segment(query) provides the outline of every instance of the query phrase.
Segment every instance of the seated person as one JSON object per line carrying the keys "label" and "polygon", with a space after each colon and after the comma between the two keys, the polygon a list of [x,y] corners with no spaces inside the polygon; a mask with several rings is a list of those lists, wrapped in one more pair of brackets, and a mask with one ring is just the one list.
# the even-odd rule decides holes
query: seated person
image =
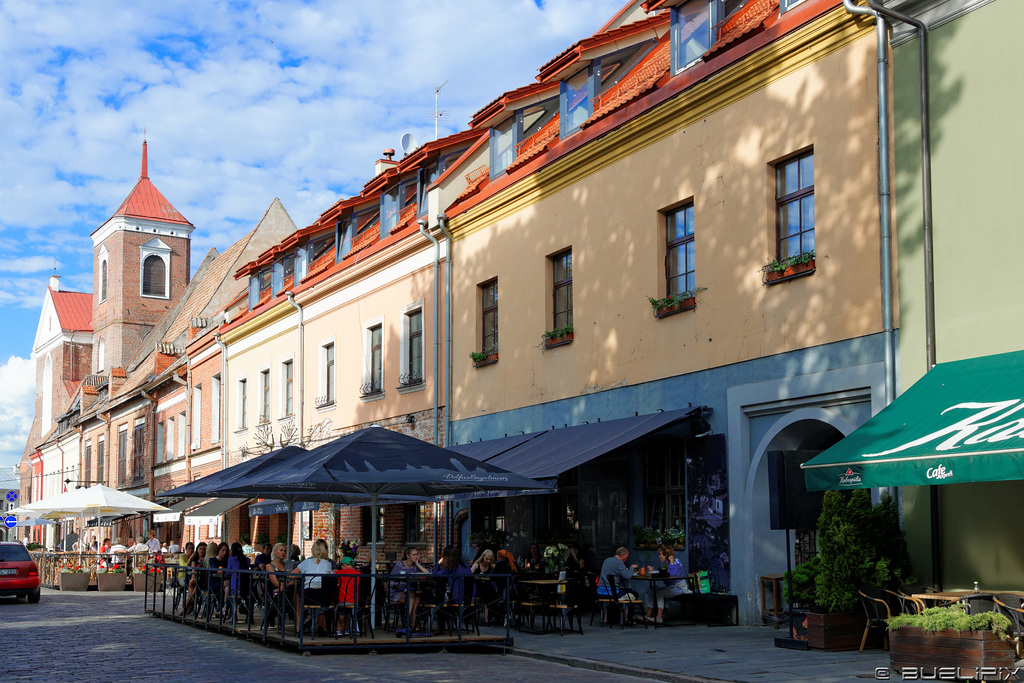
{"label": "seated person", "polygon": [[235,598],[238,602],[238,608],[244,614],[248,611],[244,601],[249,597],[250,575],[240,573],[239,569],[246,571],[250,569],[250,562],[244,551],[243,547],[238,541],[231,543],[229,556],[226,567],[229,571],[230,578],[228,595]]}
{"label": "seated person", "polygon": [[[206,567],[211,570],[216,570],[209,573],[207,579],[209,592],[220,600],[226,593],[227,586],[224,580],[224,571],[227,567],[229,552],[229,545],[225,542],[221,542],[218,546],[211,543],[207,546],[207,554]],[[216,548],[215,554],[211,557],[210,548]]]}
{"label": "seated person", "polygon": [[336,632],[336,636],[349,636],[351,610],[354,610],[358,602],[358,593],[359,582],[357,577],[361,576],[359,570],[355,568],[353,557],[343,556],[339,562],[340,568],[334,573],[344,576],[338,581],[339,591],[338,601],[340,607],[348,608],[349,612],[344,614],[342,628]]}
{"label": "seated person", "polygon": [[[652,590],[646,599],[648,619],[654,618],[657,624],[662,622],[665,602],[666,598],[690,593],[685,576],[684,570],[681,564],[675,557],[674,549],[667,545],[661,545],[658,552],[661,560],[661,568],[667,572],[668,578],[661,582],[652,582]],[[653,607],[657,605],[657,616],[653,618]],[[647,566],[648,572],[655,572],[654,568]]]}
{"label": "seated person", "polygon": [[[408,581],[398,581],[391,579],[390,584],[390,599],[392,603],[397,604],[405,603],[408,594],[407,612],[411,622],[415,625],[417,609],[422,599],[418,591],[412,590]],[[396,562],[391,572],[392,576],[408,574],[426,574],[431,573],[419,561],[419,552],[417,548],[408,547],[404,549],[402,561]]]}
{"label": "seated person", "polygon": [[583,568],[583,562],[579,559],[576,546],[570,546],[566,553],[563,562],[563,568],[566,578],[577,578],[582,577],[584,573]]}
{"label": "seated person", "polygon": [[150,547],[141,541],[136,542],[131,536],[128,540],[126,552],[131,554],[146,553],[150,553]]}
{"label": "seated person", "polygon": [[[322,584],[322,576],[333,574],[333,567],[328,557],[328,546],[323,540],[317,540],[313,544],[310,557],[302,561],[291,572],[304,575],[304,604],[330,605],[335,597],[326,593]],[[318,627],[322,632],[326,632],[325,614],[321,613],[318,618]],[[297,550],[297,546],[292,548]]]}
{"label": "seated person", "polygon": [[532,543],[529,548],[521,563],[524,572],[539,573],[543,571],[543,558],[538,543]]}
{"label": "seated person", "polygon": [[272,548],[271,543],[267,542],[262,544],[262,551],[257,554],[252,565],[262,571],[266,571],[266,565],[271,562]]}
{"label": "seated person", "polygon": [[[481,599],[483,606],[483,610],[485,623],[489,621],[489,605],[493,604],[497,599],[497,591],[493,581],[480,581],[476,583],[477,596]],[[488,549],[483,551],[480,557],[471,567],[471,572],[475,575],[489,575],[495,571],[495,561],[493,552]]]}
{"label": "seated person", "polygon": [[[639,598],[636,592],[628,588],[628,581],[633,577],[633,571],[637,568],[637,564],[625,565],[629,552],[625,547],[619,547],[613,556],[608,558],[603,562],[600,573],[597,594],[603,596],[611,596],[621,601],[635,600]],[[606,580],[609,575],[616,577],[616,589],[614,593]]]}

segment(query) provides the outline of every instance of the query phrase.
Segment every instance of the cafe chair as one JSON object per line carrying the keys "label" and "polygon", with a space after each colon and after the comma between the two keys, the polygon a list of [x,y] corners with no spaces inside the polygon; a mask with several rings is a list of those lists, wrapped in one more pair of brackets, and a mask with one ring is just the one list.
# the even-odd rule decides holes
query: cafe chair
{"label": "cafe chair", "polygon": [[881,628],[883,635],[883,649],[888,650],[888,620],[891,616],[889,605],[885,599],[883,590],[876,587],[862,587],[858,592],[867,620],[860,645],[859,652],[863,652],[870,628]]}
{"label": "cafe chair", "polygon": [[333,619],[338,603],[339,586],[337,576],[331,575],[319,575],[321,580],[321,586],[319,590],[307,589],[300,586],[300,596],[301,612],[305,614],[305,621],[301,628],[308,624],[310,628],[310,639],[315,639],[320,615],[325,617],[325,632],[333,633]]}
{"label": "cafe chair", "polygon": [[[898,592],[906,597],[910,597],[915,594],[935,593],[940,592],[938,589],[922,584],[905,584],[898,587]],[[941,601],[935,600],[928,603],[921,601],[922,605],[922,609],[934,606],[949,606],[957,600],[951,600]]]}
{"label": "cafe chair", "polygon": [[566,625],[568,621],[569,631],[573,632],[572,621],[574,616],[581,636],[583,633],[581,616],[584,591],[584,587],[579,579],[570,579],[560,582],[556,590],[554,603],[550,606],[549,619],[558,619],[560,635],[564,635]]}
{"label": "cafe chair", "polygon": [[[634,609],[639,605],[639,612],[643,624],[646,630],[648,627],[648,623],[643,605],[643,600],[638,597],[632,597],[629,593],[625,593],[622,597],[615,597],[619,592],[617,577],[609,573],[606,578],[612,598],[612,602],[608,607],[615,605],[619,611],[620,623],[620,628],[624,628]],[[609,619],[609,625],[611,625],[610,617]]]}
{"label": "cafe chair", "polygon": [[996,611],[996,606],[992,594],[971,594],[965,595],[961,600],[967,614],[977,614]]}
{"label": "cafe chair", "polygon": [[528,590],[526,585],[515,583],[511,589],[510,608],[514,615],[513,628],[522,631],[527,619],[529,620],[529,625],[531,632],[534,628],[535,620],[538,613],[546,608],[546,604]]}
{"label": "cafe chair", "polygon": [[1001,593],[993,596],[997,611],[1007,617],[1011,622],[1009,631],[1013,640],[1016,659],[1024,658],[1024,596],[1013,593]]}
{"label": "cafe chair", "polygon": [[886,590],[884,592],[887,601],[893,614],[920,614],[926,607],[923,601],[897,591]]}

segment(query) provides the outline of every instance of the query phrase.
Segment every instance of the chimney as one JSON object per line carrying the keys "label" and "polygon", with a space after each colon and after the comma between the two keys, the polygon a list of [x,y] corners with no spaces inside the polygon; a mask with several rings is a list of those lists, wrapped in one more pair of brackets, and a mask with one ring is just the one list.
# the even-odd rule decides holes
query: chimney
{"label": "chimney", "polygon": [[177,360],[177,356],[172,354],[164,353],[158,350],[155,355],[155,362],[154,375],[160,375]]}
{"label": "chimney", "polygon": [[109,387],[109,394],[112,398],[124,383],[126,378],[126,373],[124,368],[111,368],[110,372]]}
{"label": "chimney", "polygon": [[395,149],[388,148],[383,150],[382,154],[384,158],[375,162],[375,177],[385,171],[391,168],[397,167],[398,162],[394,161]]}
{"label": "chimney", "polygon": [[98,387],[87,384],[82,385],[80,414],[85,414],[89,412],[98,399]]}
{"label": "chimney", "polygon": [[52,291],[56,292],[60,292],[59,284],[60,276],[56,275],[52,275],[49,279],[49,286]]}

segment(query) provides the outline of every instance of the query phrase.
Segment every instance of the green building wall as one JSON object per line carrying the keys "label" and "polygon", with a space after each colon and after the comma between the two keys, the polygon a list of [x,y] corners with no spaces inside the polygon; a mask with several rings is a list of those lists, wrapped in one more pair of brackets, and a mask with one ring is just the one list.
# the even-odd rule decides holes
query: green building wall
{"label": "green building wall", "polygon": [[[1021,206],[1024,201],[1024,136],[1020,123],[1024,106],[1024,80],[1019,69],[1024,51],[1018,29],[1024,22],[1024,2],[1001,0],[984,5],[928,32],[932,160],[935,346],[938,363],[1024,349],[1024,233]],[[916,38],[894,48],[895,198],[898,246],[901,386],[907,388],[926,372],[918,54],[919,43]],[[1019,503],[1024,500],[1024,481],[939,486],[941,577],[945,589],[966,588],[978,580],[984,589],[1024,588],[1024,543],[1019,542]],[[903,493],[905,521],[918,578],[933,583],[929,492],[926,487],[906,487]]]}

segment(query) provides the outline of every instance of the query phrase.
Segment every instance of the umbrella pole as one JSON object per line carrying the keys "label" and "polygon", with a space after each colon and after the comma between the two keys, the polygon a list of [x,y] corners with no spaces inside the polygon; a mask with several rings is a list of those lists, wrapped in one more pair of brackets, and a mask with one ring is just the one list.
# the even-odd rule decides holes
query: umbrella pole
{"label": "umbrella pole", "polygon": [[[378,522],[378,494],[375,490],[371,495],[371,556],[370,560],[371,590],[371,625],[376,629],[376,591],[375,589],[377,577],[375,577],[376,571],[377,542]],[[405,627],[409,628],[412,626],[408,624]]]}
{"label": "umbrella pole", "polygon": [[287,518],[286,555],[290,560],[292,542],[293,520],[293,502],[289,497],[286,501],[287,507]]}

